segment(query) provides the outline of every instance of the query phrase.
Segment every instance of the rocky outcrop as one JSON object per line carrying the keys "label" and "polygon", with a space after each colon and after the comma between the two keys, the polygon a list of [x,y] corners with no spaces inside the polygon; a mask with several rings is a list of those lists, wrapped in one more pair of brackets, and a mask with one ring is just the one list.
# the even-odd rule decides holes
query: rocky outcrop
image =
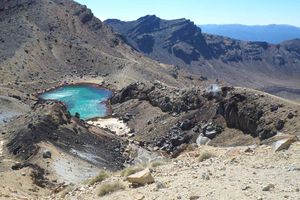
{"label": "rocky outcrop", "polygon": [[257,130],[258,126],[258,122],[261,117],[262,117],[263,113],[262,108],[261,110],[260,105],[255,105],[254,103],[250,104],[246,103],[247,97],[243,95],[237,94],[236,94],[222,102],[220,102],[220,106],[218,110],[219,114],[221,114],[225,119],[227,123],[228,127],[235,128],[239,129],[246,133],[252,134],[254,136],[258,136]]}
{"label": "rocky outcrop", "polygon": [[171,127],[171,128],[167,134],[163,137],[158,138],[153,142],[155,146],[164,151],[168,153],[171,153],[175,155],[178,155],[178,151],[179,153],[181,150],[181,145],[188,144],[192,138],[193,134],[189,132],[183,130],[175,125],[176,126]]}
{"label": "rocky outcrop", "polygon": [[[128,86],[116,93],[112,99],[113,107],[118,108],[113,111],[125,122],[128,123],[133,133],[133,138],[152,138],[145,141],[140,141],[141,146],[149,146],[154,149],[164,151],[174,156],[178,155],[189,143],[196,143],[200,145],[210,144],[214,145],[215,138],[218,143],[222,143],[223,132],[234,140],[235,136],[231,134],[229,129],[234,130],[238,130],[236,137],[241,137],[236,141],[231,143],[241,145],[245,142],[248,146],[251,142],[258,141],[264,141],[276,135],[280,129],[286,131],[285,127],[288,121],[295,120],[293,112],[285,114],[281,112],[284,108],[283,104],[278,101],[271,101],[267,103],[271,98],[261,93],[249,90],[229,87],[224,87],[214,84],[204,90],[194,88],[187,89],[182,91],[159,83],[136,83]],[[136,106],[143,102],[148,102],[151,107],[157,107],[162,111],[163,115],[160,120],[164,121],[161,123],[157,120],[150,120],[144,125],[140,125],[141,121],[136,118],[135,114],[140,112]],[[124,104],[127,109],[124,114],[118,113],[119,108],[123,107]],[[131,113],[130,102],[134,103]],[[142,110],[148,104],[143,104]],[[249,135],[244,137],[241,135]],[[224,138],[224,144],[226,139]]]}
{"label": "rocky outcrop", "polygon": [[152,105],[160,108],[163,112],[178,113],[190,110],[193,110],[200,107],[203,103],[204,99],[201,95],[201,90],[181,90],[167,86],[159,82],[153,83],[135,83],[131,84],[123,89],[115,95],[111,100],[112,104],[122,103],[131,99],[135,99],[148,101]]}
{"label": "rocky outcrop", "polygon": [[74,14],[77,16],[79,16],[81,22],[84,24],[93,19],[94,16],[90,9],[86,9],[88,8],[85,6],[80,6],[80,7],[77,11],[76,10]]}
{"label": "rocky outcrop", "polygon": [[[108,134],[104,131],[99,129],[97,133],[90,130],[86,124],[78,119],[72,117],[63,105],[51,102],[50,103],[38,104],[29,115],[22,116],[15,120],[4,129],[8,143],[7,144],[8,151],[14,156],[23,161],[29,162],[31,158],[35,156],[39,149],[39,142],[48,142],[59,148],[67,154],[78,151],[95,156],[92,160],[87,157],[83,159],[98,167],[106,167],[113,170],[119,169],[122,167],[125,160],[122,155],[122,150],[124,147],[122,141],[113,136]],[[43,157],[51,158],[51,151],[49,156],[49,153]],[[14,124],[18,124],[18,126],[14,126]]]}

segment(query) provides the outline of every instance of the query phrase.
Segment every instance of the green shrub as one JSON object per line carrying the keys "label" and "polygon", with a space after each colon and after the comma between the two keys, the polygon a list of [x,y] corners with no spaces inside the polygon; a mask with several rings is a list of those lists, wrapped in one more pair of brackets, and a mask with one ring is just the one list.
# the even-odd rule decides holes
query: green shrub
{"label": "green shrub", "polygon": [[126,177],[130,176],[131,175],[141,171],[145,169],[145,167],[141,166],[130,166],[126,168],[121,171],[121,176]]}
{"label": "green shrub", "polygon": [[100,171],[98,175],[90,180],[88,183],[89,186],[94,185],[96,183],[102,182],[104,180],[109,177],[109,174],[108,173],[104,171]]}
{"label": "green shrub", "polygon": [[65,199],[66,196],[71,192],[72,192],[72,191],[74,188],[74,186],[69,186],[65,188],[60,194],[60,198]]}
{"label": "green shrub", "polygon": [[126,188],[119,182],[115,182],[111,183],[105,183],[100,186],[98,190],[98,196],[104,196],[120,190],[124,190]]}
{"label": "green shrub", "polygon": [[161,166],[165,164],[165,162],[161,161],[152,161],[151,163],[150,161],[150,166],[151,168],[155,168]]}
{"label": "green shrub", "polygon": [[208,152],[203,152],[199,155],[198,160],[200,162],[202,162],[210,158],[215,157],[212,153]]}

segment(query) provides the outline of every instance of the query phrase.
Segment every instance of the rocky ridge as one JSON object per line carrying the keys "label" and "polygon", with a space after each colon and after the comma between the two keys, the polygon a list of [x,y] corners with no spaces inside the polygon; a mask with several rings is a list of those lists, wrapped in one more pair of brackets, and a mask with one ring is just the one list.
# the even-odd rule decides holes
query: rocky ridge
{"label": "rocky ridge", "polygon": [[[270,87],[278,87],[294,89],[298,89],[300,73],[299,62],[300,57],[299,50],[299,39],[284,42],[278,45],[269,44],[265,42],[246,42],[224,37],[206,34],[202,33],[200,28],[188,19],[164,20],[154,15],[149,15],[133,21],[125,22],[114,19],[106,20],[105,23],[111,26],[117,32],[123,35],[126,39],[128,44],[132,45],[136,49],[145,55],[159,62],[176,65],[200,76],[205,76],[212,79],[220,79],[236,86],[243,86],[261,89],[266,89]],[[298,94],[291,91],[294,95]]]}

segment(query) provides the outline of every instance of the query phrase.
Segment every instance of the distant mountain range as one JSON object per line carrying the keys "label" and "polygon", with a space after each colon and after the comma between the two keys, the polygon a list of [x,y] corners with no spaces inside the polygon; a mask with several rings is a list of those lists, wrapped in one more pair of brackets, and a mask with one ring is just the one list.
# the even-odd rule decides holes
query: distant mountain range
{"label": "distant mountain range", "polygon": [[236,39],[247,41],[264,41],[269,43],[278,44],[284,41],[293,39],[300,38],[300,28],[298,27],[287,25],[256,25],[252,26],[236,24],[217,25],[213,24],[209,24],[207,25],[198,25],[204,33],[212,34],[229,37]]}
{"label": "distant mountain range", "polygon": [[189,20],[185,19],[168,20],[164,20],[154,15],[148,15],[133,21],[126,22],[115,19],[106,20],[105,23],[111,26],[113,30],[121,34],[127,42],[132,47],[145,55],[160,62],[174,65],[187,70],[192,73],[199,76],[206,76],[212,79],[224,80],[232,85],[236,85],[263,89],[271,87],[273,92],[277,86],[281,88],[296,88],[300,89],[300,39],[289,40],[276,45],[265,42],[250,42],[233,39],[226,37],[203,33],[199,27]]}

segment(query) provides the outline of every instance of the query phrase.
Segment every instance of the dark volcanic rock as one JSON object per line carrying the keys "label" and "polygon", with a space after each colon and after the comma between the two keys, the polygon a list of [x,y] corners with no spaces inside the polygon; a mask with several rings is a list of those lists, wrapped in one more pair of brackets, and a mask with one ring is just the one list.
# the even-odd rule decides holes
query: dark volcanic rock
{"label": "dark volcanic rock", "polygon": [[294,116],[294,114],[290,112],[287,117],[289,118],[287,119],[292,119]]}
{"label": "dark volcanic rock", "polygon": [[122,103],[131,99],[136,99],[149,101],[150,104],[156,107],[158,107],[164,112],[174,112],[178,113],[199,108],[200,108],[204,100],[204,99],[201,95],[201,91],[199,90],[180,91],[180,90],[166,86],[158,82],[154,83],[155,84],[135,83],[130,85],[126,87],[112,97],[111,101],[113,104]]}
{"label": "dark volcanic rock", "polygon": [[272,112],[277,111],[279,107],[280,106],[276,104],[272,104],[270,109],[271,111]]}
{"label": "dark volcanic rock", "polygon": [[213,139],[216,135],[220,134],[223,130],[223,127],[222,127],[218,125],[212,124],[214,123],[211,123],[207,124],[204,126],[202,131],[203,135],[204,136],[210,139]]}
{"label": "dark volcanic rock", "polygon": [[258,129],[257,132],[259,136],[259,139],[262,140],[268,139],[276,135],[277,134],[276,131],[274,131],[270,129]]}
{"label": "dark volcanic rock", "polygon": [[185,144],[189,143],[189,142],[192,137],[192,135],[188,133],[183,131],[179,128],[178,128],[174,127],[176,128],[172,128],[165,137],[161,138],[157,138],[155,142],[154,140],[155,147],[156,146],[160,147],[160,149],[169,153],[174,153],[178,150],[180,150],[180,146],[183,144]]}
{"label": "dark volcanic rock", "polygon": [[191,130],[189,129],[193,128],[193,124],[192,124],[191,120],[187,119],[185,120],[184,121],[180,123],[179,128],[180,128],[184,131],[187,130]]}
{"label": "dark volcanic rock", "polygon": [[51,158],[52,154],[49,150],[45,150],[42,155],[44,157],[42,158],[48,159],[46,158]]}
{"label": "dark volcanic rock", "polygon": [[23,163],[17,163],[12,166],[12,169],[15,170],[19,170],[25,168],[31,168],[32,170],[31,174],[30,175],[32,179],[34,184],[42,188],[48,187],[46,188],[56,189],[54,188],[58,186],[54,184],[44,175],[47,175],[49,172],[39,166],[40,165],[29,163],[30,162],[25,162]]}
{"label": "dark volcanic rock", "polygon": [[276,129],[279,130],[283,129],[285,122],[281,119],[277,121],[275,125]]}
{"label": "dark volcanic rock", "polygon": [[[125,120],[129,127],[134,129],[135,133],[132,139],[143,143],[143,145],[152,148],[159,149],[175,156],[185,148],[189,144],[197,142],[199,144],[223,145],[227,146],[236,145],[248,145],[259,142],[259,140],[265,140],[276,135],[277,131],[274,122],[279,121],[279,125],[282,126],[280,118],[287,118],[287,112],[270,112],[270,104],[277,108],[281,107],[285,111],[285,106],[278,101],[272,96],[264,95],[260,92],[249,89],[226,87],[209,87],[205,89],[195,88],[188,88],[180,90],[158,82],[151,83],[147,82],[132,84],[117,92],[112,99],[112,105],[116,114]],[[133,117],[128,113],[132,113]]]}
{"label": "dark volcanic rock", "polygon": [[263,113],[263,112],[260,107],[260,105],[250,104],[252,103],[246,103],[247,97],[243,95],[239,94],[236,94],[224,102],[224,101],[220,103],[219,112],[223,115],[226,120],[228,127],[235,128],[239,129],[246,133],[252,134],[253,136],[257,136],[257,132],[256,131],[258,126],[258,122],[261,117]]}
{"label": "dark volcanic rock", "polygon": [[[51,103],[38,104],[30,114],[16,119],[6,127],[9,134],[5,136],[8,141],[7,147],[10,153],[22,160],[27,161],[38,152],[39,148],[38,144],[43,141],[51,143],[64,151],[70,153],[71,149],[84,152],[88,154],[95,155],[95,158],[93,162],[87,159],[86,161],[100,167],[106,167],[113,170],[120,169],[123,165],[124,159],[122,155],[123,144],[121,140],[107,134],[102,130],[96,133],[90,131],[86,125],[78,119],[72,117],[63,105],[51,102]],[[46,150],[43,154],[43,158],[50,158],[52,153]],[[113,150],[117,148],[121,150],[117,152]],[[18,124],[18,126],[14,126],[14,124]],[[33,124],[30,126],[27,124]]]}

